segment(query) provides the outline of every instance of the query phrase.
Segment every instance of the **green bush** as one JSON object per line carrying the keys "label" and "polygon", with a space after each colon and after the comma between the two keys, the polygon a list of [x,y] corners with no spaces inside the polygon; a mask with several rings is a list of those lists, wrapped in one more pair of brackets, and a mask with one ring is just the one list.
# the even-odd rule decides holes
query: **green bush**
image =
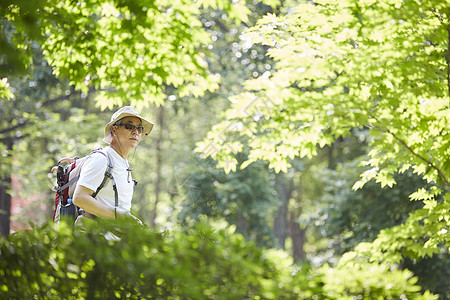
{"label": "green bush", "polygon": [[[347,274],[338,291],[334,293],[328,289],[334,285],[327,269],[311,270],[304,266],[296,266],[288,255],[281,251],[260,249],[253,243],[246,242],[243,236],[224,230],[215,231],[204,223],[185,233],[179,232],[167,232],[159,233],[149,228],[103,221],[87,223],[83,230],[63,224],[56,226],[51,224],[28,231],[16,233],[0,243],[0,290],[2,299],[208,299],[336,299],[346,291],[346,285],[358,276],[358,272],[350,272],[343,267],[339,269],[340,276]],[[401,287],[386,295],[395,297],[404,294],[410,299],[421,298],[420,287],[415,287],[408,276],[397,276],[395,280],[391,279],[390,283]],[[385,291],[377,281],[377,288],[369,295],[383,298]],[[103,235],[108,229],[121,238],[116,241],[106,240]],[[351,295],[373,288],[369,283],[362,289],[352,286]],[[383,273],[374,273],[375,277],[382,281]]]}
{"label": "green bush", "polygon": [[7,298],[27,299],[32,298],[46,299],[59,298],[70,299],[155,298],[218,299],[269,298],[290,297],[291,289],[287,284],[283,286],[282,281],[289,283],[290,273],[287,280],[282,278],[285,270],[278,269],[274,261],[266,258],[263,253],[256,245],[246,242],[241,235],[231,234],[226,231],[215,232],[203,223],[187,233],[157,233],[150,229],[123,224],[116,226],[113,232],[120,237],[120,241],[108,241],[102,235],[111,223],[100,222],[96,224],[87,224],[85,231],[62,224],[58,227],[49,225],[29,231],[17,233],[1,243],[1,274],[0,285],[1,293]]}
{"label": "green bush", "polygon": [[439,298],[426,290],[423,295],[420,293],[421,287],[416,285],[418,278],[413,276],[412,272],[408,270],[402,270],[395,266],[385,263],[377,263],[371,262],[359,256],[357,252],[348,252],[342,256],[337,266],[332,269],[326,265],[320,269],[324,276],[324,284],[323,291],[329,298],[342,300],[347,299],[411,299],[435,299]]}

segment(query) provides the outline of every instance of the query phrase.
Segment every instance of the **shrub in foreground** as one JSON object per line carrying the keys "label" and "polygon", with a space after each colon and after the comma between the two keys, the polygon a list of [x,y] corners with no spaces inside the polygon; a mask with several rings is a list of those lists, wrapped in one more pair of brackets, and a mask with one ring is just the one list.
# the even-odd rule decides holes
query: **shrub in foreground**
{"label": "shrub in foreground", "polygon": [[[28,231],[18,233],[0,241],[0,293],[6,299],[123,299],[315,299],[337,299],[348,292],[348,296],[367,295],[377,298],[398,298],[402,295],[409,298],[431,298],[428,294],[422,295],[414,284],[409,273],[401,276],[384,276],[389,270],[374,269],[372,281],[354,281],[361,274],[367,274],[367,269],[351,270],[344,266],[337,268],[336,275],[347,280],[336,281],[329,269],[310,270],[305,266],[296,266],[290,257],[280,251],[259,249],[254,243],[248,242],[240,235],[224,230],[215,231],[205,224],[199,224],[195,229],[185,233],[177,232],[158,233],[149,228],[104,221],[87,224],[85,229],[73,228],[63,223],[57,227],[51,224]],[[112,241],[103,238],[108,229],[121,239]],[[400,286],[393,291],[388,288],[393,285]]]}

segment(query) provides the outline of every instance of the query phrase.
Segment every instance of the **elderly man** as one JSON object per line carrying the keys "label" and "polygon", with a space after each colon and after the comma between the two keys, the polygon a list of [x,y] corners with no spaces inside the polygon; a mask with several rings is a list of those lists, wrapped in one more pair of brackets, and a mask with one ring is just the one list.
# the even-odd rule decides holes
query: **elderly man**
{"label": "elderly man", "polygon": [[[128,155],[150,133],[153,127],[153,123],[139,115],[135,108],[127,106],[120,109],[112,115],[110,123],[106,123],[104,141],[110,145],[102,149],[103,153],[97,152],[92,153],[90,159],[83,165],[73,198],[73,203],[79,207],[85,212],[84,216],[96,216],[106,218],[131,217],[141,222],[130,213],[133,191],[135,183],[132,179],[130,165],[127,159]],[[107,171],[110,163],[111,176],[105,176],[105,171]],[[103,182],[106,177],[111,178],[105,183]]]}

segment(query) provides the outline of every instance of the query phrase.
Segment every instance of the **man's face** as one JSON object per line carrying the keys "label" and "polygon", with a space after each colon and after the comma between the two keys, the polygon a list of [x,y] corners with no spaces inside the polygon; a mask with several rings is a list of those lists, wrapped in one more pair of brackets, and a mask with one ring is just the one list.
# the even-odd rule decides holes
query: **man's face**
{"label": "man's face", "polygon": [[121,125],[116,126],[116,134],[122,146],[122,147],[133,148],[137,147],[137,146],[141,140],[142,136],[142,123],[140,119],[136,117],[126,117],[121,120]]}

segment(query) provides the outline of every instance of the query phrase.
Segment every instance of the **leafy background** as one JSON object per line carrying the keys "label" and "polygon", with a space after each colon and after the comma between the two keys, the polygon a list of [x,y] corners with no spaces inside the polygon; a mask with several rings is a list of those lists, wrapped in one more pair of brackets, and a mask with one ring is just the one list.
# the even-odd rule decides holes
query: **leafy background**
{"label": "leafy background", "polygon": [[[134,297],[241,298],[399,298],[402,294],[410,298],[450,298],[448,285],[450,140],[449,135],[449,1],[260,1],[171,1],[47,1],[39,3],[1,2],[0,37],[0,160],[0,214],[2,291],[13,297],[78,298],[110,296],[120,298]],[[61,156],[83,156],[100,146],[103,127],[114,110],[123,105],[133,105],[157,124],[150,137],[129,158],[137,184],[132,210],[150,227],[144,229],[116,224],[131,235],[114,245],[92,235],[51,226],[53,177],[47,173]],[[99,275],[112,281],[90,285],[86,278]],[[175,256],[179,262],[170,274],[163,266]],[[133,278],[127,286],[119,281],[123,273]],[[112,254],[113,260],[100,256],[105,251]],[[150,253],[161,265],[151,264]],[[17,285],[19,277],[30,282]],[[48,289],[40,288],[45,280]]]}

